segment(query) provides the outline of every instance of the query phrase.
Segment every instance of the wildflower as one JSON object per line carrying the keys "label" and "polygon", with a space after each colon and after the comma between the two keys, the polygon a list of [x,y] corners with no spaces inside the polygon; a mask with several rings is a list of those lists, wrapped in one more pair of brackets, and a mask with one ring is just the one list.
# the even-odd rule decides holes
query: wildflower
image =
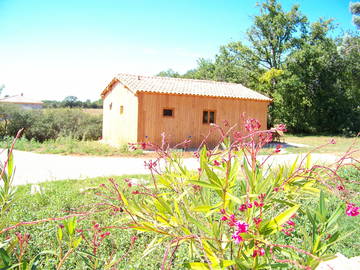
{"label": "wildflower", "polygon": [[242,204],[239,208],[239,211],[245,211],[247,209],[247,205],[246,204]]}
{"label": "wildflower", "polygon": [[336,187],[338,188],[337,189],[340,191],[344,190],[346,188],[344,186],[340,185]]}
{"label": "wildflower", "polygon": [[215,159],[213,163],[215,167],[216,166],[220,166],[222,164],[218,161],[216,160]]}
{"label": "wildflower", "polygon": [[336,141],[333,137],[330,141],[330,144],[336,144]]}
{"label": "wildflower", "polygon": [[247,203],[247,208],[252,208],[252,203]]}
{"label": "wildflower", "polygon": [[230,214],[229,221],[229,226],[231,226],[231,227],[235,226],[236,220],[235,216],[233,213],[231,216]]}
{"label": "wildflower", "polygon": [[105,238],[106,236],[110,235],[110,231],[109,233],[108,231],[100,235],[101,238]]}
{"label": "wildflower", "polygon": [[132,183],[130,181],[128,184],[128,187],[132,187]]}
{"label": "wildflower", "polygon": [[265,251],[264,248],[259,248],[261,249],[254,249],[252,256],[252,257],[263,256],[265,255]]}
{"label": "wildflower", "polygon": [[133,243],[137,240],[137,236],[132,236],[131,239],[131,244],[135,244]]}
{"label": "wildflower", "polygon": [[276,128],[275,126],[276,130],[280,131],[285,132],[287,131],[286,126],[285,124],[278,124],[277,126],[276,124]]}
{"label": "wildflower", "polygon": [[226,214],[226,213],[225,209],[220,209],[220,213],[222,214]]}
{"label": "wildflower", "polygon": [[360,213],[359,211],[360,207],[356,207],[355,204],[349,203],[347,205],[346,211],[346,215],[351,216],[358,216]]}
{"label": "wildflower", "polygon": [[141,193],[137,190],[133,191],[132,190],[132,194],[137,194]]}
{"label": "wildflower", "polygon": [[259,121],[255,119],[247,119],[245,123],[245,127],[248,132],[253,132],[259,130],[261,126]]}
{"label": "wildflower", "polygon": [[249,224],[245,223],[247,222],[237,221],[235,224],[237,228],[237,231],[240,233],[246,233],[248,230]]}
{"label": "wildflower", "polygon": [[243,239],[240,235],[238,231],[235,231],[233,235],[232,234],[232,239],[234,239],[235,243],[238,244],[243,241]]}
{"label": "wildflower", "polygon": [[222,216],[221,220],[224,221],[228,220],[229,219],[225,216]]}
{"label": "wildflower", "polygon": [[295,224],[292,220],[288,220],[287,223],[287,224],[291,226],[295,226]]}
{"label": "wildflower", "polygon": [[262,219],[260,218],[253,218],[254,223],[257,225],[259,225],[262,221]]}

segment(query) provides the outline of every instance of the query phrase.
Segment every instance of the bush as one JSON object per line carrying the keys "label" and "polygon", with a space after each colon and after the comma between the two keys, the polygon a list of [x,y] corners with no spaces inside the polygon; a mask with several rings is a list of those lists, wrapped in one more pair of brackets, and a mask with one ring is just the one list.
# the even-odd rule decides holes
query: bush
{"label": "bush", "polygon": [[4,137],[9,136],[14,137],[20,128],[25,128],[24,135],[27,139],[31,140],[33,139],[40,142],[65,136],[68,137],[68,136],[78,140],[97,140],[102,134],[102,115],[92,115],[84,112],[80,109],[53,109],[31,110],[25,110],[16,106],[6,105],[0,105],[0,114],[5,115],[6,119],[1,121],[0,130],[0,136]]}
{"label": "bush", "polygon": [[[111,178],[108,183],[90,189],[96,201],[73,210],[72,204],[66,207],[67,216],[20,223],[0,230],[0,236],[24,225],[36,225],[53,220],[62,222],[56,231],[52,243],[53,251],[43,251],[38,247],[30,247],[38,253],[26,256],[27,247],[31,244],[28,232],[16,233],[12,239],[7,239],[3,244],[7,249],[1,248],[0,267],[11,267],[17,264],[24,269],[34,269],[33,266],[46,264],[47,268],[60,268],[72,265],[68,260],[75,261],[79,269],[116,269],[130,253],[137,238],[143,237],[149,240],[142,257],[164,250],[163,258],[157,264],[155,268],[168,269],[173,266],[177,269],[184,267],[195,269],[294,269],[315,269],[320,262],[333,258],[338,243],[352,233],[360,212],[358,193],[359,161],[351,158],[354,151],[350,149],[335,163],[330,166],[312,164],[310,154],[288,165],[268,167],[265,161],[281,150],[279,145],[265,160],[258,157],[259,152],[264,145],[272,140],[272,131],[260,131],[258,121],[251,119],[245,122],[247,134],[225,130],[215,125],[214,130],[218,130],[223,137],[222,143],[217,148],[210,150],[203,146],[193,154],[199,159],[199,170],[189,171],[183,164],[181,152],[172,152],[166,144],[161,147],[148,143],[139,143],[140,148],[154,148],[159,156],[156,160],[146,160],[145,165],[151,172],[151,180],[127,179],[122,184]],[[122,256],[116,252],[125,248],[116,245],[120,232],[137,231],[126,246]],[[102,253],[101,248],[108,240],[113,248]],[[89,219],[95,217],[99,219],[91,224]],[[286,128],[279,124],[278,129],[282,131]],[[344,223],[355,225],[344,227]],[[332,139],[329,144],[336,143]]]}

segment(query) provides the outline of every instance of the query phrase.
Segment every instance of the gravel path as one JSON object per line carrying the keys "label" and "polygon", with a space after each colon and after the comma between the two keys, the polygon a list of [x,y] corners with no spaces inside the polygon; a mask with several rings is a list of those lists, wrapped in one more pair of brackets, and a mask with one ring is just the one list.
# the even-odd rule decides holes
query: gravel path
{"label": "gravel path", "polygon": [[[149,173],[144,166],[144,161],[149,159],[143,158],[115,157],[72,156],[67,156],[48,154],[39,154],[14,150],[14,161],[16,166],[16,170],[14,184],[17,185],[32,183],[38,183],[48,181],[68,179],[82,179],[90,177],[123,175],[126,174],[145,174]],[[293,154],[277,155],[268,160],[267,164],[271,164],[275,165],[294,161],[297,155]],[[313,154],[312,159],[315,162],[334,162],[337,158],[333,155],[323,154]],[[189,169],[196,169],[199,167],[197,159],[192,158],[187,158],[184,162]],[[4,161],[6,156],[3,151],[0,156],[1,161]]]}

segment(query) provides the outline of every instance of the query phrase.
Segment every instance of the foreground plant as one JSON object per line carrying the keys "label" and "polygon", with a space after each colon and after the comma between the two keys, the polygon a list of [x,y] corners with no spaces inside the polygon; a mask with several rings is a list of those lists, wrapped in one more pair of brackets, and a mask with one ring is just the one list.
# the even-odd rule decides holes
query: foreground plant
{"label": "foreground plant", "polygon": [[[183,164],[179,154],[171,152],[164,138],[161,147],[144,142],[138,147],[155,149],[159,155],[159,159],[145,163],[152,175],[152,182],[147,184],[127,180],[127,190],[113,180],[106,185],[102,185],[103,191],[100,195],[111,214],[118,213],[120,217],[117,228],[136,230],[142,232],[151,232],[157,235],[144,251],[145,255],[161,246],[167,246],[160,269],[170,268],[180,246],[188,247],[188,260],[187,267],[193,269],[265,269],[282,267],[287,268],[295,267],[305,269],[313,269],[323,260],[331,258],[330,247],[342,238],[336,224],[339,217],[354,218],[359,214],[359,208],[353,203],[353,197],[357,195],[348,188],[350,183],[339,176],[339,170],[346,166],[351,166],[359,170],[359,162],[351,157],[356,150],[351,149],[335,163],[327,166],[321,165],[312,165],[310,153],[301,159],[297,159],[290,165],[268,166],[274,154],[278,153],[281,147],[276,147],[273,154],[265,158],[259,158],[258,154],[262,147],[272,141],[272,130],[260,130],[260,123],[254,119],[247,119],[244,132],[233,132],[233,126],[227,130],[214,124],[213,129],[219,131],[222,138],[219,146],[212,150],[207,149],[205,145],[194,154],[199,160],[200,167],[196,172],[188,170]],[[326,209],[326,197],[335,198],[342,202],[337,209]],[[276,128],[285,132],[285,126],[280,125]],[[318,198],[318,208],[314,207],[315,198]],[[125,196],[130,190],[132,195]]]}

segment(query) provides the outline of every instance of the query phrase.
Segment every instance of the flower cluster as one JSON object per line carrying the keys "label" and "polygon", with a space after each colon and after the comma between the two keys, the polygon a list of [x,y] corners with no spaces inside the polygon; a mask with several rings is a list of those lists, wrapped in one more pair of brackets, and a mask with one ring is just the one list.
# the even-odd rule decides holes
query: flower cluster
{"label": "flower cluster", "polygon": [[346,209],[346,215],[351,216],[358,216],[360,213],[359,211],[360,207],[358,207],[354,204],[352,203],[348,203]]}
{"label": "flower cluster", "polygon": [[265,255],[265,249],[263,248],[257,248],[259,249],[254,249],[252,256],[252,257],[263,256]]}
{"label": "flower cluster", "polygon": [[255,119],[247,119],[245,122],[245,128],[248,132],[252,132],[256,131],[260,129],[261,125],[259,121]]}
{"label": "flower cluster", "polygon": [[234,227],[235,229],[234,233],[232,235],[232,239],[236,242],[234,243],[238,244],[243,241],[243,239],[240,234],[242,233],[246,233],[248,232],[249,224],[243,221],[237,220],[234,214],[227,216],[225,210],[221,208],[220,213],[223,214],[223,215],[221,219],[223,221],[228,221],[228,225],[231,227]]}
{"label": "flower cluster", "polygon": [[294,214],[283,226],[282,224],[283,229],[281,231],[288,236],[290,236],[293,234],[291,233],[295,231],[295,225],[296,225],[294,221],[291,219],[295,218],[296,215]]}

